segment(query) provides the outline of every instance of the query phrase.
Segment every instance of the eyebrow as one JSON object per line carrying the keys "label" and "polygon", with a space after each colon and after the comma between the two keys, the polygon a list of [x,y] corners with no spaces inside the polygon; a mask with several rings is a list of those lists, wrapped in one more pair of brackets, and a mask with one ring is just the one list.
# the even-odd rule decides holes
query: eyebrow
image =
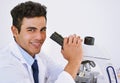
{"label": "eyebrow", "polygon": [[27,27],[27,29],[38,29],[35,27]]}
{"label": "eyebrow", "polygon": [[[38,29],[35,27],[27,27],[27,29]],[[43,27],[39,30],[42,31],[43,29],[47,29],[47,27]]]}

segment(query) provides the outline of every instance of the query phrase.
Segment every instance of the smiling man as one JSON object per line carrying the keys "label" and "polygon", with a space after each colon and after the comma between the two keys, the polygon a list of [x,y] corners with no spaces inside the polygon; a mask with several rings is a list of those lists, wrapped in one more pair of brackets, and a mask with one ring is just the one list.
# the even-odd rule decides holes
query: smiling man
{"label": "smiling man", "polygon": [[21,47],[33,57],[35,56],[35,54],[39,53],[41,49],[41,47],[44,42],[46,38],[46,20],[44,16],[39,16],[41,17],[26,18],[27,17],[23,18],[22,23],[20,30],[20,33],[18,30],[15,26],[14,24],[12,27],[12,31],[16,41],[20,46]]}
{"label": "smiling man", "polygon": [[82,59],[82,50],[81,41],[80,37],[74,34],[64,38],[63,45],[63,49],[61,49],[61,53],[62,53],[64,58],[69,61],[65,67],[63,67],[54,62],[47,56],[43,53],[41,49],[44,42],[46,38],[46,25],[47,21],[46,12],[47,14],[46,8],[45,6],[35,2],[30,1],[26,1],[28,2],[21,3],[14,7],[11,11],[12,19],[13,19],[13,23],[11,27],[11,30],[13,34],[14,40],[8,45],[4,48],[0,50],[0,83],[75,83],[74,79],[75,79],[77,73],[81,63]]}

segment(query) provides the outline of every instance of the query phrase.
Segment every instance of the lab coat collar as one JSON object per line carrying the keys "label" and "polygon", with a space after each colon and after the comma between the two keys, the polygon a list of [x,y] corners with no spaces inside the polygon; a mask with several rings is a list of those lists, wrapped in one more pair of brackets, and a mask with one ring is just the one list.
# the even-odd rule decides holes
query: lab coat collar
{"label": "lab coat collar", "polygon": [[31,67],[24,58],[21,53],[18,47],[16,42],[13,40],[9,46],[10,49],[13,56],[15,56],[19,61],[20,59],[20,62],[24,65],[26,65],[31,79],[31,83],[33,83],[34,82],[31,70]]}
{"label": "lab coat collar", "polygon": [[22,63],[27,64],[28,64],[25,60],[21,53],[20,52],[19,48],[18,47],[16,42],[14,41],[16,40],[12,40],[12,41],[9,46],[13,55],[21,61]]}

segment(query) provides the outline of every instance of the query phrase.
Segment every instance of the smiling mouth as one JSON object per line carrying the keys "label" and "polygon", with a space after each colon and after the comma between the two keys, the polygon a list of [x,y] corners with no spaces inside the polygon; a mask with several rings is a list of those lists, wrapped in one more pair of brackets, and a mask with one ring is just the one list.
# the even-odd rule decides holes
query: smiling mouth
{"label": "smiling mouth", "polygon": [[41,47],[43,43],[41,42],[31,42],[32,46],[34,46],[36,48],[40,48]]}

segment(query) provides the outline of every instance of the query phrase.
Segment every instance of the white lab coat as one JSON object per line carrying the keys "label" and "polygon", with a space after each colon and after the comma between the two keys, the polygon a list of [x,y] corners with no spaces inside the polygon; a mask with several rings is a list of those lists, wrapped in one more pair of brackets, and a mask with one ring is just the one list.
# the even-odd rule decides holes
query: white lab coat
{"label": "white lab coat", "polygon": [[[0,83],[34,83],[31,67],[25,60],[21,54],[18,48],[16,43],[15,42],[14,40],[10,45],[6,46],[6,48],[0,50]],[[56,65],[56,63],[53,63],[53,61],[41,52],[41,53],[36,56],[37,61],[38,59],[39,71],[39,83],[75,83],[71,75],[64,71],[63,72],[63,67],[59,65]]]}

